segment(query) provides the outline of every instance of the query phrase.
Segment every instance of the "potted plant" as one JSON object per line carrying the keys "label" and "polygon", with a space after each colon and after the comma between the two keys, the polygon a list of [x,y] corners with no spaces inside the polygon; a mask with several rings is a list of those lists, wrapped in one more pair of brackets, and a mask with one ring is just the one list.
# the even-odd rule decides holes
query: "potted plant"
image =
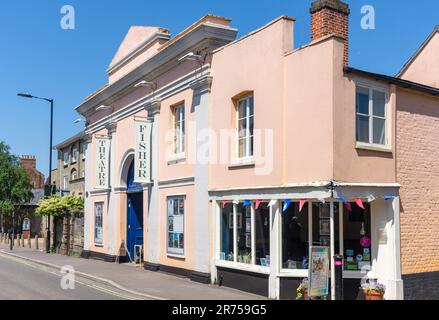
{"label": "potted plant", "polygon": [[308,279],[306,278],[302,280],[302,281],[298,288],[296,290],[296,300],[309,300],[308,295]]}
{"label": "potted plant", "polygon": [[384,285],[379,283],[375,280],[370,280],[370,281],[362,285],[362,289],[364,294],[365,300],[384,300],[384,297],[386,289]]}

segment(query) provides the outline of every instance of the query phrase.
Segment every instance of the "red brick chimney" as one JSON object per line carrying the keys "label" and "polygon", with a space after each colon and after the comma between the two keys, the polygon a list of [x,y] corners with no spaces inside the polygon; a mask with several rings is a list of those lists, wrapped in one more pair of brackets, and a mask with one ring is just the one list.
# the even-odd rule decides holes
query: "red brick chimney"
{"label": "red brick chimney", "polygon": [[26,171],[28,174],[32,184],[35,189],[43,189],[44,187],[44,175],[36,169],[36,158],[35,156],[27,155],[23,155],[20,159],[21,165]]}
{"label": "red brick chimney", "polygon": [[22,167],[26,169],[36,169],[36,157],[34,156],[26,155],[22,155],[20,159]]}
{"label": "red brick chimney", "polygon": [[344,3],[339,0],[317,0],[312,3],[310,8],[311,18],[311,40],[313,41],[328,35],[336,35],[344,39],[345,48],[344,53],[344,66],[348,66],[349,60],[349,18],[350,10],[348,4]]}

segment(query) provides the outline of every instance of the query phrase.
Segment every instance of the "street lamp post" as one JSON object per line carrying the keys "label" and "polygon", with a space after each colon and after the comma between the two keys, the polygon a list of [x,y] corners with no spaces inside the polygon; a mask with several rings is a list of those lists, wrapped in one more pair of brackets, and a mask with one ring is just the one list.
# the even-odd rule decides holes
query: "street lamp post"
{"label": "street lamp post", "polygon": [[[45,98],[34,96],[28,93],[18,93],[18,96],[25,98],[44,100],[50,103],[50,143],[49,166],[48,184],[49,192],[48,196],[52,196],[52,159],[53,137],[53,111],[54,101],[53,99]],[[47,216],[46,233],[46,253],[50,253],[51,232],[50,231],[50,216]]]}

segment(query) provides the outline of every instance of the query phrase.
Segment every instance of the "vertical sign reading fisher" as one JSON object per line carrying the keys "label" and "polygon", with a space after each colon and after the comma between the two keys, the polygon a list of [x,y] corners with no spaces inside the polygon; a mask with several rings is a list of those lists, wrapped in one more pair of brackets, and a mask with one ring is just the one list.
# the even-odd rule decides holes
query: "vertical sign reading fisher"
{"label": "vertical sign reading fisher", "polygon": [[135,151],[135,183],[151,183],[151,157],[150,153],[151,147],[151,132],[152,126],[151,122],[144,118],[136,118],[135,121],[136,150]]}
{"label": "vertical sign reading fisher", "polygon": [[109,189],[109,168],[110,162],[109,164],[110,152],[110,138],[102,136],[97,136],[96,139],[96,189]]}

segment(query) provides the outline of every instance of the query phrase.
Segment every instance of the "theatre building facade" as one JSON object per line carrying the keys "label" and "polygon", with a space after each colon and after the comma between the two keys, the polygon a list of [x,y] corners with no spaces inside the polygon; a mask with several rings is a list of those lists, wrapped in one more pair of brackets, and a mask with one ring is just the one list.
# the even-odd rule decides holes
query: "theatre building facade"
{"label": "theatre building facade", "polygon": [[[76,110],[87,118],[88,154],[86,160],[85,256],[113,261],[141,261],[147,270],[159,270],[184,275],[196,281],[231,287],[277,299],[295,299],[297,287],[308,274],[309,250],[311,246],[330,247],[330,279],[335,279],[335,255],[342,255],[344,299],[358,299],[363,279],[377,279],[386,286],[386,299],[427,298],[420,287],[434,286],[439,269],[438,253],[432,243],[438,240],[439,204],[418,190],[439,191],[438,183],[430,177],[439,176],[437,157],[439,109],[437,76],[438,61],[434,60],[438,39],[436,30],[398,76],[392,77],[350,68],[348,62],[348,6],[341,1],[314,1],[311,6],[312,40],[306,47],[294,48],[294,18],[282,16],[236,41],[237,30],[231,27],[229,19],[208,15],[174,37],[163,28],[131,27],[108,70],[109,83],[84,101]],[[334,297],[335,281],[330,281],[330,297]],[[424,71],[418,66],[427,63],[432,69]],[[416,155],[416,147],[421,147],[422,157]],[[431,204],[428,208],[416,198]]]}

